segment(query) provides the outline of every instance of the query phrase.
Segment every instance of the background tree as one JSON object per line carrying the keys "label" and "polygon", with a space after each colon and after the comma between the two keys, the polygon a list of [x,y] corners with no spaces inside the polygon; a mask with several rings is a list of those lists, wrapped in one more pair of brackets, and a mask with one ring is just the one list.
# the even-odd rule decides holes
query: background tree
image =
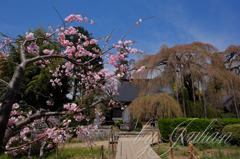
{"label": "background tree", "polygon": [[[160,51],[155,55],[149,55],[143,56],[143,58],[136,63],[137,67],[141,65],[146,65],[148,69],[143,73],[136,75],[136,78],[145,78],[153,76],[159,76],[160,78],[155,79],[159,81],[159,85],[171,85],[175,91],[176,99],[182,99],[178,102],[182,103],[183,112],[187,111],[186,112],[186,116],[191,117],[195,114],[194,117],[198,116],[197,113],[202,104],[204,108],[204,114],[205,118],[212,116],[218,116],[217,114],[213,115],[213,112],[217,110],[220,106],[222,94],[219,94],[220,90],[223,91],[231,87],[230,80],[235,76],[234,82],[238,81],[239,76],[233,75],[230,72],[225,66],[223,59],[226,59],[224,53],[220,53],[218,49],[213,46],[209,44],[205,44],[200,42],[192,42],[194,43],[183,45],[178,45],[171,47],[165,45],[161,46]],[[151,79],[151,84],[147,84],[143,85],[144,80],[141,82],[136,84],[146,90],[146,89],[151,90],[156,89],[156,81]],[[203,98],[203,103],[201,102],[201,98]],[[186,87],[186,91],[184,90]]]}
{"label": "background tree", "polygon": [[171,95],[164,93],[160,93],[152,96],[149,95],[145,96],[139,97],[132,102],[129,107],[130,107],[133,113],[133,117],[136,118],[138,118],[139,114],[140,116],[141,121],[147,121],[152,118],[155,120],[159,119],[160,118],[172,118],[183,117],[183,114],[181,108],[179,104]]}
{"label": "background tree", "polygon": [[[55,58],[47,61],[42,64],[38,64],[43,60],[36,61],[32,66],[27,67],[25,75],[17,95],[16,98],[16,102],[20,104],[26,104],[34,106],[37,109],[42,108],[46,109],[55,110],[60,107],[61,103],[66,103],[70,101],[67,97],[69,86],[68,82],[69,78],[67,76],[63,77],[61,86],[56,86],[52,88],[50,80],[53,77],[49,73],[50,70],[55,70],[59,64],[64,64],[64,60]],[[20,58],[20,46],[18,43],[17,45],[11,44],[10,46],[9,57],[6,59],[9,61],[2,74],[6,82],[9,82],[14,73],[16,66],[21,63]],[[53,49],[60,52],[61,45],[55,41],[57,40],[52,39],[51,43],[47,45],[43,44],[43,40],[40,40],[36,43],[39,47],[39,55],[44,55],[43,50],[46,49]],[[47,32],[43,25],[32,30],[29,29],[29,32],[33,32],[35,35],[40,36],[45,35]],[[27,58],[33,58],[34,55],[27,53],[27,49],[26,51]],[[46,100],[52,100],[52,106],[47,105]],[[19,38],[25,38],[24,36],[18,35]]]}

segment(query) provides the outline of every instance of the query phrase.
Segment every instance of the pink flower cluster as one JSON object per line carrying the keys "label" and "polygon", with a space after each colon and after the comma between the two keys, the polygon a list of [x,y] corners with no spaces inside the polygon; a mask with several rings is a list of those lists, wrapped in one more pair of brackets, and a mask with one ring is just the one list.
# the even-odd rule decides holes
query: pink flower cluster
{"label": "pink flower cluster", "polygon": [[34,39],[34,33],[33,33],[29,32],[31,33],[26,33],[26,40],[28,40],[29,41]]}
{"label": "pink flower cluster", "polygon": [[140,69],[139,69],[135,72],[137,73],[145,71],[146,66],[145,68],[145,66],[141,66]]}
{"label": "pink flower cluster", "polygon": [[36,43],[32,43],[27,47],[27,51],[32,54],[36,56],[37,55],[39,54],[39,46],[36,45]]}

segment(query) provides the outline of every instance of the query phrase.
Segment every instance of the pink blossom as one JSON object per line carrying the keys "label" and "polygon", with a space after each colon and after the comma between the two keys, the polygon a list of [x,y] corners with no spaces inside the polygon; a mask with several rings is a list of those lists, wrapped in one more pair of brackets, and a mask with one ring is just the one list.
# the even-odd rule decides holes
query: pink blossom
{"label": "pink blossom", "polygon": [[86,47],[89,45],[89,41],[87,41],[82,44]]}
{"label": "pink blossom", "polygon": [[136,54],[138,50],[134,48],[129,52]]}
{"label": "pink blossom", "polygon": [[12,109],[18,109],[19,107],[20,106],[16,103],[12,105]]}
{"label": "pink blossom", "polygon": [[70,108],[70,104],[66,104],[68,105],[64,105],[63,108],[68,109]]}
{"label": "pink blossom", "polygon": [[139,19],[139,23],[143,22],[142,21],[142,19]]}
{"label": "pink blossom", "polygon": [[49,54],[50,52],[50,50],[46,49],[44,50],[43,51],[44,54]]}
{"label": "pink blossom", "polygon": [[46,33],[46,37],[50,37],[51,35],[52,34]]}
{"label": "pink blossom", "polygon": [[120,39],[118,42],[119,45],[122,45],[122,41]]}
{"label": "pink blossom", "polygon": [[90,44],[94,44],[98,42],[98,40],[92,39],[90,40]]}
{"label": "pink blossom", "polygon": [[5,44],[8,44],[12,42],[9,38],[5,38]]}
{"label": "pink blossom", "polygon": [[96,74],[94,77],[96,81],[100,80],[101,79],[100,76]]}
{"label": "pink blossom", "polygon": [[140,69],[139,69],[135,72],[137,73],[145,71],[146,66],[145,68],[145,66],[141,66]]}
{"label": "pink blossom", "polygon": [[53,28],[50,26],[47,27],[49,28],[51,32],[53,32]]}
{"label": "pink blossom", "polygon": [[34,33],[31,33],[31,32],[26,35],[26,40],[33,40],[34,38]]}
{"label": "pink blossom", "polygon": [[48,43],[45,39],[43,42],[43,44],[48,45],[49,43],[49,41]]}
{"label": "pink blossom", "polygon": [[51,105],[51,101],[49,100],[45,102],[48,104],[46,105]]}
{"label": "pink blossom", "polygon": [[[62,121],[64,122],[66,123],[62,124],[68,126],[71,121],[69,118],[67,121],[65,120]],[[65,122],[65,121],[66,121],[67,122]]]}
{"label": "pink blossom", "polygon": [[52,148],[54,146],[52,144],[48,144],[47,148]]}

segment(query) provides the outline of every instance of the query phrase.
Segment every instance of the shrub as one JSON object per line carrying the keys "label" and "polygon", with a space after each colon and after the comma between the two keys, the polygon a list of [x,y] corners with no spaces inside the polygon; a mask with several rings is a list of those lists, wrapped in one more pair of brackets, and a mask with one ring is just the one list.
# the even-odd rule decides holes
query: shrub
{"label": "shrub", "polygon": [[[178,127],[180,128],[182,127],[186,128],[187,132],[187,133],[192,132],[204,132],[211,123],[214,120],[212,119],[203,119],[185,118],[167,118],[165,119],[159,119],[158,122],[158,128],[159,128],[163,139],[168,139],[168,135],[173,133],[174,129]],[[215,123],[209,128],[208,129],[205,133],[221,132],[224,126],[234,124],[240,124],[240,120],[236,118],[228,118],[224,119],[217,119]]]}
{"label": "shrub", "polygon": [[124,122],[121,120],[115,120],[114,123],[116,127],[120,128],[120,125]]}
{"label": "shrub", "polygon": [[223,128],[222,132],[227,132],[225,133],[229,132],[233,133],[231,135],[232,139],[230,141],[231,144],[240,146],[240,124],[234,124],[232,125],[228,125]]}
{"label": "shrub", "polygon": [[135,99],[129,106],[133,114],[133,118],[137,118],[140,114],[140,117],[142,121],[148,121],[150,117],[153,118],[164,118],[168,117],[169,118],[178,117],[182,117],[183,115],[180,104],[170,95],[166,93],[161,93],[151,96],[149,95],[141,97],[141,96]]}
{"label": "shrub", "polygon": [[236,118],[236,115],[232,113],[224,113],[220,115],[222,116],[220,117],[225,118]]}
{"label": "shrub", "polygon": [[183,118],[176,118],[174,119],[159,119],[158,122],[158,128],[159,128],[163,139],[168,139],[168,135],[170,134],[175,135],[173,134],[172,134],[175,128],[180,127],[178,128],[182,127],[186,128],[187,132],[187,133],[192,132],[201,132],[205,130],[211,122],[211,120],[209,119],[201,119]]}

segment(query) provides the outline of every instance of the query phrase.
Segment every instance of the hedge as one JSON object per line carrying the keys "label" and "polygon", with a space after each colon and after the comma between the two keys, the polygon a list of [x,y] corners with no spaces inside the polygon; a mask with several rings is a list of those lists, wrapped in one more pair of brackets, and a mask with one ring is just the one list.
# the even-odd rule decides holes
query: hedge
{"label": "hedge", "polygon": [[240,124],[234,124],[232,125],[228,125],[224,127],[222,131],[227,133],[230,132],[232,133],[230,139],[231,137],[230,142],[231,144],[240,146]]}
{"label": "hedge", "polygon": [[[221,132],[224,126],[234,124],[240,124],[240,119],[234,118],[216,119],[215,118],[216,122],[213,124],[210,123],[215,119],[206,119],[200,118],[202,119],[196,118],[167,118],[165,119],[159,119],[158,122],[158,127],[161,133],[163,139],[166,140],[168,139],[168,135],[173,133],[174,129],[178,127],[180,128],[182,127],[186,128],[187,132],[187,133],[192,132],[204,132],[210,124],[212,125],[205,133],[205,134],[213,132]],[[187,129],[186,127],[187,125]]]}

